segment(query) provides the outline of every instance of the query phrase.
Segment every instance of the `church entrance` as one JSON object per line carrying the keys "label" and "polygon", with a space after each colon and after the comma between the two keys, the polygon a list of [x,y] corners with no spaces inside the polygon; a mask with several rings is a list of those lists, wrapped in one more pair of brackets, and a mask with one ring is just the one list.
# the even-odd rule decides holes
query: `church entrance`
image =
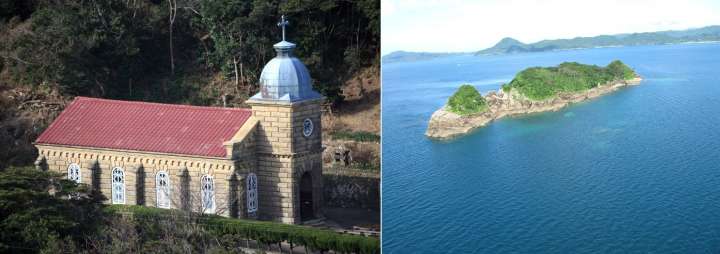
{"label": "church entrance", "polygon": [[309,220],[314,218],[313,203],[313,199],[312,195],[313,193],[312,178],[310,172],[306,172],[301,176],[300,187],[300,216],[302,221]]}

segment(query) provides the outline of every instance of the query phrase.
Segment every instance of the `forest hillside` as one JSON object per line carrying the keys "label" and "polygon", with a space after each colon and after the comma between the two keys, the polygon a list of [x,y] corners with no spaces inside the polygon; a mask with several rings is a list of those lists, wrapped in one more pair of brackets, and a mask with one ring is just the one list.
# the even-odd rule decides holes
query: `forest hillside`
{"label": "forest hillside", "polygon": [[287,38],[298,45],[295,54],[308,66],[315,88],[328,98],[324,123],[330,138],[337,133],[354,135],[368,133],[379,137],[379,0],[342,1],[328,0],[301,1],[297,0],[215,0],[211,1],[189,0],[32,0],[26,1],[0,0],[0,167],[31,165],[37,155],[31,143],[75,96],[84,96],[181,104],[244,107],[244,101],[258,91],[258,79],[263,66],[276,55],[271,45],[281,40],[281,34],[277,25],[280,15],[285,15],[291,23],[287,31]]}

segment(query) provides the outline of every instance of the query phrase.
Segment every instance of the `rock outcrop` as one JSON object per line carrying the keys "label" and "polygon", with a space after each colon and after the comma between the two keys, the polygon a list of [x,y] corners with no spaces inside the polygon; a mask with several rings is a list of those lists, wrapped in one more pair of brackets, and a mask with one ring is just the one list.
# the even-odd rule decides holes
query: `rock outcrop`
{"label": "rock outcrop", "polygon": [[640,84],[642,78],[638,77],[628,80],[611,82],[582,92],[574,93],[562,93],[555,97],[550,99],[539,101],[531,100],[524,96],[514,89],[507,93],[503,92],[501,89],[496,92],[491,92],[484,96],[489,108],[481,113],[465,116],[459,115],[448,110],[446,105],[434,112],[432,115],[425,135],[431,138],[446,139],[467,133],[477,128],[484,126],[493,120],[509,116],[548,111],[556,111],[570,104],[594,98],[617,90],[623,87]]}

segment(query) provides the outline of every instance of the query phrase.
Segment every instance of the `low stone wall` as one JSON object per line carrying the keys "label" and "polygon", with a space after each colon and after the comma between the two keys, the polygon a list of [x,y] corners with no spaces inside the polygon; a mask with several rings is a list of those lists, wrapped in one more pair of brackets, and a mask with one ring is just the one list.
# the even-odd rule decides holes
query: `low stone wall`
{"label": "low stone wall", "polygon": [[357,208],[364,208],[378,210],[380,209],[380,179],[379,172],[375,172],[363,170],[341,169],[332,168],[326,169],[323,173],[324,187],[324,205],[328,207]]}

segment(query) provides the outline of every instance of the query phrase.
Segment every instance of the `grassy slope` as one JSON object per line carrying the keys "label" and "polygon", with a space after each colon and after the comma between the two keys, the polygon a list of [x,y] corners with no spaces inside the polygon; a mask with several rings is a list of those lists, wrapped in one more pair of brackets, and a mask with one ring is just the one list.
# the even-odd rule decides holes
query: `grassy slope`
{"label": "grassy slope", "polygon": [[323,129],[325,134],[323,138],[323,145],[329,148],[323,160],[327,163],[332,161],[329,155],[335,147],[342,146],[352,151],[353,162],[352,167],[363,169],[379,169],[380,158],[380,65],[376,64],[358,72],[343,85],[343,94],[346,98],[344,102],[329,110],[323,116]]}

